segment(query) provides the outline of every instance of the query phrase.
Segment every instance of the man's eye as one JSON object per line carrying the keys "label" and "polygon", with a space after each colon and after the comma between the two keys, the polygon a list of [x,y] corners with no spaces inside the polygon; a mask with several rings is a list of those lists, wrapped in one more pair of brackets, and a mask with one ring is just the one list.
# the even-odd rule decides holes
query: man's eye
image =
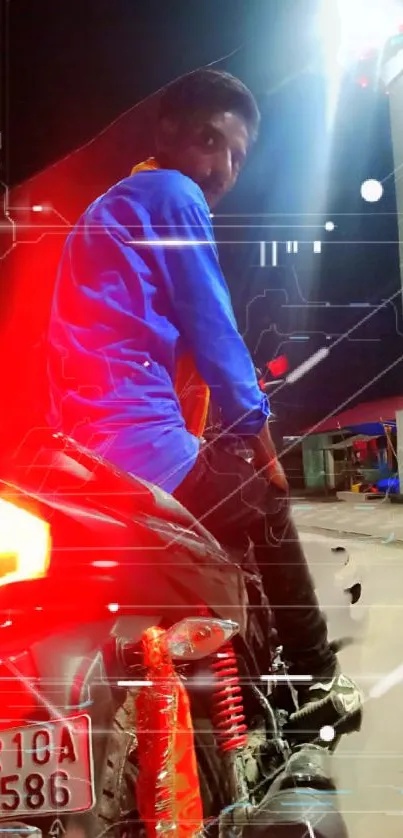
{"label": "man's eye", "polygon": [[209,133],[205,133],[202,137],[202,142],[204,147],[207,148],[213,148],[215,144],[215,137],[213,134]]}

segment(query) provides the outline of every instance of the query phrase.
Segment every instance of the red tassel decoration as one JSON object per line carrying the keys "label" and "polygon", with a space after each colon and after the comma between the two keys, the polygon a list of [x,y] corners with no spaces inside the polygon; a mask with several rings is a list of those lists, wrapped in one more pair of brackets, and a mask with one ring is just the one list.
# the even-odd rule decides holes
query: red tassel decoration
{"label": "red tassel decoration", "polygon": [[165,631],[157,626],[145,630],[142,639],[144,661],[147,671],[147,680],[151,680],[152,686],[141,687],[136,698],[136,708],[139,766],[140,770],[137,791],[139,814],[145,824],[148,838],[193,838],[203,829],[203,816],[195,750],[193,728],[187,692],[176,672],[169,653]]}

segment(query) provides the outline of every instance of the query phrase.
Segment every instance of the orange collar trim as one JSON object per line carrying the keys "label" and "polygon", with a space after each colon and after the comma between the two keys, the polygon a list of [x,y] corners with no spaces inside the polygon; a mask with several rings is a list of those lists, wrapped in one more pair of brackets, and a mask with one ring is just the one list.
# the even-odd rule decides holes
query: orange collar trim
{"label": "orange collar trim", "polygon": [[147,171],[159,170],[161,168],[155,158],[151,157],[133,167],[131,171],[131,175],[133,175],[140,172]]}

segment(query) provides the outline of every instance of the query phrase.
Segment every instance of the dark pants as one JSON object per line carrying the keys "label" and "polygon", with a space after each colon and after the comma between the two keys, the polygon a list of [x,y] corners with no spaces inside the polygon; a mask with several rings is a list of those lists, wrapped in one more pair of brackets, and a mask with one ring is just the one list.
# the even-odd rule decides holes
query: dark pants
{"label": "dark pants", "polygon": [[265,590],[274,614],[277,629],[286,659],[292,663],[292,672],[296,674],[321,674],[335,666],[335,657],[328,644],[326,624],[319,608],[312,580],[297,532],[291,516],[289,498],[255,471],[254,467],[238,452],[241,445],[228,437],[215,440],[203,445],[194,467],[174,493],[175,497],[225,546],[240,546],[248,535],[255,546],[255,557],[261,573]]}

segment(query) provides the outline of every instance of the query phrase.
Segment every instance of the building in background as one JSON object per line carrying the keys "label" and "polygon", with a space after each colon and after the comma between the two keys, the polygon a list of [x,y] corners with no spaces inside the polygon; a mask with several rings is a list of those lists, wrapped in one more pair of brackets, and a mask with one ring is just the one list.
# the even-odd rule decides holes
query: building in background
{"label": "building in background", "polygon": [[400,413],[403,417],[403,396],[359,404],[319,424],[301,438],[301,442],[305,487],[311,491],[329,492],[359,490],[382,482],[389,491],[397,491],[398,457],[399,419]]}

